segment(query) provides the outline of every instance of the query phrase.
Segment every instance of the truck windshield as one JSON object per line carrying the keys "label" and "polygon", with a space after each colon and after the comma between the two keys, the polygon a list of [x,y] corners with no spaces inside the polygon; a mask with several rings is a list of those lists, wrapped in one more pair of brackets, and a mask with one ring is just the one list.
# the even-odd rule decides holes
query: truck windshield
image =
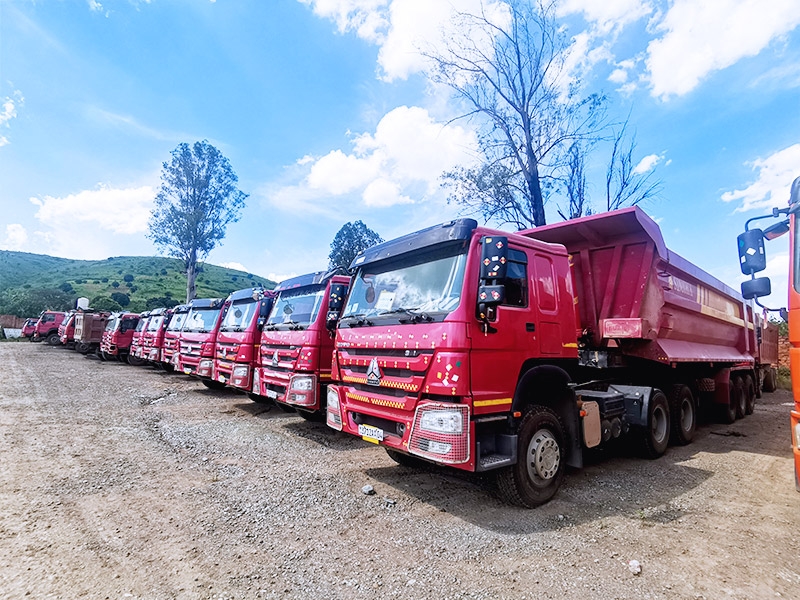
{"label": "truck windshield", "polygon": [[117,317],[114,316],[110,317],[106,324],[105,329],[107,331],[114,331],[118,320]]}
{"label": "truck windshield", "polygon": [[147,324],[148,320],[146,319],[141,319],[137,324],[135,330],[135,332],[140,332],[144,330]]}
{"label": "truck windshield", "polygon": [[418,256],[389,262],[385,261],[361,267],[354,278],[352,288],[342,318],[368,318],[391,314],[407,318],[422,318],[433,313],[449,313],[459,305],[467,256],[461,249],[457,254],[420,262]]}
{"label": "truck windshield", "polygon": [[325,293],[326,285],[318,285],[282,291],[273,306],[266,327],[285,325],[292,327],[298,327],[307,326],[315,320],[319,312]]}
{"label": "truck windshield", "polygon": [[188,312],[179,312],[172,315],[171,319],[167,328],[168,331],[180,331],[182,328],[188,314]]}
{"label": "truck windshield", "polygon": [[184,326],[184,331],[205,332],[210,332],[213,328],[220,312],[220,308],[192,308],[188,314]]}
{"label": "truck windshield", "polygon": [[240,331],[244,329],[248,326],[258,309],[258,301],[250,299],[236,301],[227,308],[220,327],[221,331]]}
{"label": "truck windshield", "polygon": [[155,316],[150,319],[147,325],[147,332],[157,332],[160,328],[162,324],[164,319],[164,315],[158,315],[160,316]]}

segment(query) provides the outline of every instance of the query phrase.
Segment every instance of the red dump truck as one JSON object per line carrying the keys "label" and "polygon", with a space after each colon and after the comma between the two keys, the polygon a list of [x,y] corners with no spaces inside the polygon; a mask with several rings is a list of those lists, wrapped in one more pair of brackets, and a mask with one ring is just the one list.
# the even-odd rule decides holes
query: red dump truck
{"label": "red dump truck", "polygon": [[336,334],[332,377],[327,396],[327,425],[384,446],[391,457],[403,464],[424,460],[469,471],[496,471],[499,494],[509,502],[530,508],[548,501],[558,491],[566,466],[583,467],[585,449],[601,446],[623,436],[634,441],[643,455],[653,459],[665,453],[669,442],[690,443],[694,434],[699,404],[717,407],[722,420],[731,421],[752,412],[760,379],[753,311],[734,290],[666,248],[657,224],[636,207],[510,234],[478,226],[473,219],[460,219],[369,248],[354,259],[355,274]]}
{"label": "red dump truck", "polygon": [[126,359],[129,351],[133,334],[138,324],[140,318],[139,314],[127,312],[122,312],[118,313],[114,313],[109,317],[101,342],[101,357],[107,360],[112,359],[117,359],[122,360]]}
{"label": "red dump truck", "polygon": [[[793,406],[790,412],[791,444],[793,455],[796,490],[800,491],[800,240],[798,240],[798,214],[800,214],[800,176],[792,182],[789,195],[788,207],[774,208],[771,213],[749,219],[745,225],[745,232],[737,238],[741,271],[752,278],[740,284],[744,298],[752,299],[766,311],[778,311],[778,309],[768,308],[761,304],[758,299],[771,294],[771,283],[768,277],[755,277],[755,274],[765,270],[767,266],[764,240],[773,240],[789,232],[789,238],[788,307],[780,309],[781,314],[788,324],[789,358],[792,384]],[[782,219],[763,229],[756,227],[750,228],[751,223],[763,219],[778,219]],[[775,387],[774,372],[765,377],[765,387]]]}
{"label": "red dump truck", "polygon": [[163,346],[160,358],[160,364],[166,371],[172,371],[176,367],[178,357],[180,350],[180,342],[181,334],[184,322],[190,310],[190,305],[186,304],[175,306],[172,311],[164,336]]}
{"label": "red dump truck", "polygon": [[149,318],[143,336],[141,344],[141,358],[152,364],[157,365],[161,362],[165,338],[166,329],[169,323],[172,314],[172,310],[164,307],[151,310]]}
{"label": "red dump truck", "polygon": [[58,331],[60,344],[70,348],[74,348],[75,319],[76,315],[76,311],[69,311],[63,321],[59,326]]}
{"label": "red dump truck", "polygon": [[82,354],[86,354],[97,351],[100,347],[103,333],[110,315],[110,313],[101,311],[96,312],[91,310],[80,310],[76,313],[75,322],[75,331],[74,338],[76,351]]}
{"label": "red dump truck", "polygon": [[150,311],[141,312],[140,317],[132,336],[127,358],[127,362],[134,366],[142,366],[147,360],[143,357],[145,332],[150,318]]}
{"label": "red dump truck", "polygon": [[190,302],[190,308],[181,331],[180,349],[177,360],[177,370],[186,374],[210,380],[212,374],[216,337],[219,326],[219,316],[224,303],[222,299],[207,299],[195,299]]}
{"label": "red dump truck", "polygon": [[228,386],[250,392],[252,388],[253,370],[257,365],[260,335],[263,324],[270,312],[275,294],[260,288],[249,288],[233,292],[227,299],[221,313],[219,329],[217,334],[213,367],[212,378],[202,382],[213,389]]}
{"label": "red dump truck", "polygon": [[21,337],[31,339],[33,336],[38,318],[28,318],[25,322],[21,331]]}
{"label": "red dump truck", "polygon": [[43,311],[40,315],[35,326],[31,340],[37,342],[44,340],[50,345],[56,346],[60,344],[60,339],[58,329],[66,316],[67,312],[51,311]]}
{"label": "red dump truck", "polygon": [[301,416],[309,419],[325,409],[326,388],[331,376],[330,368],[333,349],[333,334],[350,281],[350,277],[323,272],[317,272],[282,281],[274,290],[278,295],[261,333],[259,363],[254,379],[251,398],[257,401],[270,399],[282,405],[295,408]]}

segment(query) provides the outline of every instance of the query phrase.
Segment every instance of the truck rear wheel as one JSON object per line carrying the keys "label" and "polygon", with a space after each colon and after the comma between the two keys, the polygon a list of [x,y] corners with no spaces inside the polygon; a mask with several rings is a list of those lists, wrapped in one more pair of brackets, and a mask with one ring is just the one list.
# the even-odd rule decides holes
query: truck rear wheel
{"label": "truck rear wheel", "polygon": [[672,419],[671,424],[672,439],[676,444],[683,445],[689,444],[693,439],[696,427],[697,414],[696,407],[693,396],[689,387],[681,384],[676,384],[672,389],[669,406]]}
{"label": "truck rear wheel", "polygon": [[737,407],[739,404],[739,397],[744,395],[744,389],[742,380],[738,377],[731,378],[729,389],[729,401],[727,405],[719,405],[720,417],[720,422],[727,424],[731,424],[735,422],[737,413]]}
{"label": "truck rear wheel", "polygon": [[745,415],[747,403],[747,396],[746,387],[743,378],[737,375],[734,379],[734,388],[736,391],[736,402],[735,406],[736,416],[737,419],[743,418]]}
{"label": "truck rear wheel", "polygon": [[663,455],[667,448],[670,437],[670,417],[669,404],[665,394],[659,390],[654,390],[648,405],[648,414],[647,425],[643,427],[635,427],[638,438],[641,453],[645,458],[654,459]]}
{"label": "truck rear wheel", "polygon": [[557,414],[551,409],[541,406],[532,406],[524,416],[518,430],[518,460],[516,464],[498,471],[497,478],[498,491],[503,499],[507,502],[528,508],[532,508],[548,502],[557,492],[562,482],[565,468],[565,435],[563,426]]}
{"label": "truck rear wheel", "polygon": [[777,373],[776,369],[772,367],[768,367],[764,372],[763,383],[762,387],[763,391],[770,393],[776,391],[777,387]]}
{"label": "truck rear wheel", "polygon": [[756,397],[756,389],[754,381],[751,375],[747,375],[744,380],[745,395],[746,397],[745,415],[749,415],[753,414]]}

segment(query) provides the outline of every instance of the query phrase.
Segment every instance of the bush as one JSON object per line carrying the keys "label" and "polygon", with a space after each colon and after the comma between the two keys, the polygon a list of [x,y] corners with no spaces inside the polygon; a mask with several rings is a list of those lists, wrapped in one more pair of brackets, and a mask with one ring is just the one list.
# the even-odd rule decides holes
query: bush
{"label": "bush", "polygon": [[161,275],[167,275],[168,273],[167,269],[166,268],[162,268],[160,272]]}
{"label": "bush", "polygon": [[126,282],[130,282],[134,281],[134,276],[131,274],[126,274],[125,276],[124,274],[123,280]]}
{"label": "bush", "polygon": [[120,285],[118,281],[113,281],[111,285],[112,285],[113,288],[118,288]]}
{"label": "bush", "polygon": [[779,389],[792,390],[791,377],[791,373],[789,367],[785,366],[779,366],[777,369],[777,384]]}
{"label": "bush", "polygon": [[104,310],[108,311],[115,312],[121,311],[123,307],[117,302],[111,298],[107,296],[97,296],[91,300],[90,304],[94,309],[99,310]]}
{"label": "bush", "polygon": [[130,298],[127,294],[120,292],[113,292],[111,295],[111,299],[118,303],[121,307],[127,307],[130,303]]}
{"label": "bush", "polygon": [[101,280],[102,283],[107,283],[109,279],[107,278],[109,277],[103,277]]}

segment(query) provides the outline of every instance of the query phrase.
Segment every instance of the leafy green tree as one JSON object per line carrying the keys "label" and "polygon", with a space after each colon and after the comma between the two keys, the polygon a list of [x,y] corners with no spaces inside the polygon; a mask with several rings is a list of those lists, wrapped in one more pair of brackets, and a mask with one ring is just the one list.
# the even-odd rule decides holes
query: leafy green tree
{"label": "leafy green tree", "polygon": [[124,281],[126,282],[130,282],[134,281],[134,276],[131,274],[125,274],[123,278]]}
{"label": "leafy green tree", "polygon": [[5,291],[0,296],[0,314],[7,314],[22,317],[33,317],[45,310],[55,310],[62,311],[72,309],[75,304],[76,296],[59,289],[43,288],[26,288],[12,288]]}
{"label": "leafy green tree", "polygon": [[227,225],[238,220],[248,195],[237,188],[238,179],[227,158],[222,155],[218,149],[204,140],[191,146],[185,143],[180,144],[172,153],[172,161],[163,163],[160,190],[155,199],[155,207],[150,216],[148,237],[153,240],[159,250],[182,260],[187,276],[187,303],[197,295],[195,283],[198,261],[206,257],[212,249],[224,239]]}
{"label": "leafy green tree", "polygon": [[127,293],[119,292],[113,292],[110,297],[122,307],[127,307],[130,303],[130,298]]}
{"label": "leafy green tree", "polygon": [[117,302],[110,297],[101,295],[93,298],[90,302],[90,306],[94,309],[115,312],[123,311],[123,307]]}
{"label": "leafy green tree", "polygon": [[376,244],[380,243],[384,240],[375,232],[365,225],[361,220],[354,222],[349,222],[342,226],[335,236],[331,244],[331,250],[329,256],[329,269],[343,268],[347,270],[358,253]]}
{"label": "leafy green tree", "polygon": [[113,281],[111,284],[114,289],[119,288],[120,285],[118,281]]}

